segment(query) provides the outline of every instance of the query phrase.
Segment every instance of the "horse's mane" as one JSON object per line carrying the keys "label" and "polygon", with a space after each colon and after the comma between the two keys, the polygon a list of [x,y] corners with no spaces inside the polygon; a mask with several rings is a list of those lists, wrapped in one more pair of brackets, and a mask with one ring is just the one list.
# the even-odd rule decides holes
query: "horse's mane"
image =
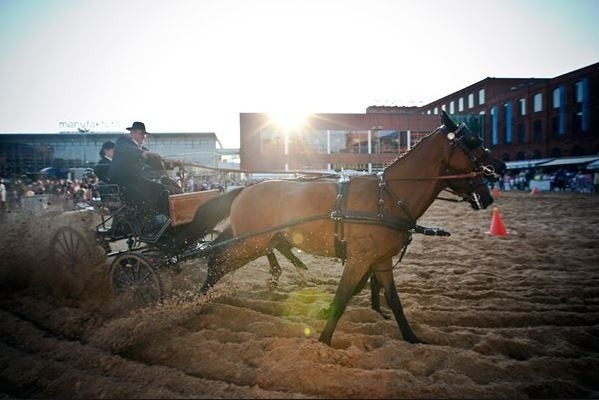
{"label": "horse's mane", "polygon": [[399,155],[392,161],[386,166],[383,168],[383,172],[388,168],[395,164],[396,163],[402,161],[404,161],[404,159],[409,157],[413,152],[422,142],[427,140],[435,134],[440,128],[435,129],[424,136],[410,149],[403,154]]}

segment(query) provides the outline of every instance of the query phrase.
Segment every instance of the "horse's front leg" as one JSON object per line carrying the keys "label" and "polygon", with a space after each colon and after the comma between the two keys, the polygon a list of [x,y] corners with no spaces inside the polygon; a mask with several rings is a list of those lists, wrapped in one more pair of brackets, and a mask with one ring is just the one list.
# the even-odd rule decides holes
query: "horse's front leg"
{"label": "horse's front leg", "polygon": [[274,289],[277,285],[282,272],[280,265],[273,251],[269,251],[267,254],[267,258],[269,262],[269,270],[271,277],[268,282],[269,289]]}
{"label": "horse's front leg", "polygon": [[344,312],[349,301],[356,291],[360,284],[364,282],[369,272],[368,265],[364,266],[349,259],[343,271],[342,276],[329,311],[329,314],[324,328],[319,338],[320,341],[330,346],[333,333],[340,318]]}
{"label": "horse's front leg", "polygon": [[407,341],[411,343],[425,343],[417,337],[412,330],[404,314],[403,309],[393,278],[392,259],[390,258],[383,262],[375,264],[372,266],[378,282],[385,290],[385,297],[387,302],[393,313],[403,337]]}

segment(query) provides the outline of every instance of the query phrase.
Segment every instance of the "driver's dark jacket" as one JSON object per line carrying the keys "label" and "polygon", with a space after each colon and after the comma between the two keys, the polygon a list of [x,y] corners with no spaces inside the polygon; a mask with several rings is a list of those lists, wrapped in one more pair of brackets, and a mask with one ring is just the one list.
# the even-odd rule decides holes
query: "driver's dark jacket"
{"label": "driver's dark jacket", "polygon": [[148,209],[158,210],[164,214],[168,214],[168,188],[160,183],[147,178],[144,168],[163,170],[165,166],[160,156],[156,157],[142,158],[143,151],[148,151],[145,147],[137,145],[130,136],[121,136],[116,140],[114,149],[113,158],[108,175],[111,183],[116,184],[125,189],[125,196],[131,201],[137,204],[141,204]]}
{"label": "driver's dark jacket", "polygon": [[108,176],[111,182],[119,184],[125,184],[142,177],[142,171],[147,161],[152,159],[146,159],[142,157],[142,152],[148,149],[137,145],[130,136],[123,135],[116,140],[113,157]]}

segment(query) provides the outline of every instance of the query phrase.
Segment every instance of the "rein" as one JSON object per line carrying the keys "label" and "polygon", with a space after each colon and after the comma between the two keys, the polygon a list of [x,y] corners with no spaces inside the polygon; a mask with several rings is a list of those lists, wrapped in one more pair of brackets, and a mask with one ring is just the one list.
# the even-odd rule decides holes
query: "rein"
{"label": "rein", "polygon": [[485,175],[487,173],[484,171],[472,171],[472,172],[460,174],[449,175],[445,175],[429,177],[414,177],[398,178],[386,179],[387,182],[394,181],[407,181],[430,180],[456,180],[472,178],[479,176]]}

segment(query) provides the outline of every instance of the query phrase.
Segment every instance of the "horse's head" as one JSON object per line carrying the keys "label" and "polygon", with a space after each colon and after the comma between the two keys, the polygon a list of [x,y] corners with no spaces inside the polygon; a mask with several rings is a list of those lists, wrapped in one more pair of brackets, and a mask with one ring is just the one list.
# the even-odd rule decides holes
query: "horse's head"
{"label": "horse's head", "polygon": [[[471,131],[464,123],[457,125],[443,110],[442,115],[442,125],[439,129],[446,134],[449,144],[449,153],[447,161],[447,171],[449,175],[455,175],[459,178],[449,180],[447,186],[470,203],[474,209],[485,209],[494,202],[489,189],[488,182],[496,182],[506,170],[506,165],[502,161],[492,157],[490,150],[482,146],[482,139]],[[471,177],[463,176],[465,174],[471,174]]]}

